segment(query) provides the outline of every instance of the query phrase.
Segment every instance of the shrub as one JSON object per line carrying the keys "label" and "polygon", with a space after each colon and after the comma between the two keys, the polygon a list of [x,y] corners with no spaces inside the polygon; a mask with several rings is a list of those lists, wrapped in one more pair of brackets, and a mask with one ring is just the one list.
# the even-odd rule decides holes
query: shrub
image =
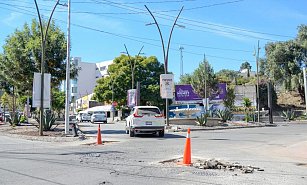
{"label": "shrub", "polygon": [[27,119],[26,120],[26,116],[22,115],[20,117],[20,123],[25,123]]}
{"label": "shrub", "polygon": [[246,112],[245,115],[244,121],[245,120],[247,122],[251,121],[255,121],[254,117],[255,119],[255,115],[254,114],[250,112]]}

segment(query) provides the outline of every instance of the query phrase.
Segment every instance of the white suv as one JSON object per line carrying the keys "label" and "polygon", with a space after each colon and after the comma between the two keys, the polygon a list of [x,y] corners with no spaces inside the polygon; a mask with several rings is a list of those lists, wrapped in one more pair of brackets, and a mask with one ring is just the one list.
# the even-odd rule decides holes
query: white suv
{"label": "white suv", "polygon": [[164,131],[165,127],[164,118],[160,111],[158,107],[154,106],[135,106],[131,111],[130,115],[126,118],[126,133],[131,135],[129,137],[133,137],[137,134],[148,134],[146,133],[158,134],[159,137],[164,137]]}

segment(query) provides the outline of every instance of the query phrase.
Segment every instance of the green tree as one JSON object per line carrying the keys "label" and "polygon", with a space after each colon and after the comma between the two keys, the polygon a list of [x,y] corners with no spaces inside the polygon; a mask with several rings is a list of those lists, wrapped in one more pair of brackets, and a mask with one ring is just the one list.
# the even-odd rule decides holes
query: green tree
{"label": "green tree", "polygon": [[[34,72],[40,72],[41,64],[41,41],[40,28],[38,23],[36,20],[32,20],[31,26],[25,24],[22,30],[17,30],[7,38],[3,48],[3,53],[0,58],[0,79],[8,83],[4,86],[14,86],[17,93],[20,94],[24,94],[32,91],[33,75]],[[52,22],[49,27],[46,41],[45,66],[45,72],[51,74],[51,83],[52,87],[57,87],[65,79],[66,75],[65,71],[66,67],[65,61],[66,55],[66,45],[65,34]],[[77,70],[73,65],[71,73],[73,77],[77,74]],[[45,21],[42,25],[46,26]]]}
{"label": "green tree", "polygon": [[[93,98],[101,102],[112,102],[112,86],[114,90],[114,101],[118,102],[119,106],[123,106],[127,104],[127,90],[131,88],[131,69],[129,65],[129,57],[125,55],[121,55],[113,60],[113,64],[108,68],[109,75],[104,77],[97,80],[97,85],[94,90],[95,96]],[[141,85],[141,105],[156,105],[161,107],[164,103],[160,96],[160,88],[159,84],[160,78],[160,74],[164,74],[164,69],[163,64],[159,63],[156,57],[147,57],[137,56],[135,57],[130,57],[130,59],[136,61],[135,74],[135,82],[139,81]]]}
{"label": "green tree", "polygon": [[235,83],[235,82],[238,77],[238,72],[233,70],[223,69],[221,70],[220,71],[216,73],[217,79],[218,77],[219,82],[223,82],[228,84]]}
{"label": "green tree", "polygon": [[61,91],[58,89],[54,88],[52,91],[52,109],[57,112],[58,116],[63,109],[64,111],[65,105],[65,92]]}
{"label": "green tree", "polygon": [[303,76],[302,67],[306,66],[307,62],[307,25],[302,25],[298,27],[298,33],[295,39],[282,42],[268,43],[265,48],[266,52],[266,69],[265,74],[268,74],[268,77],[276,84],[282,84],[286,90],[297,90],[300,94],[302,99],[304,99],[303,80]]}
{"label": "green tree", "polygon": [[190,74],[185,74],[181,76],[180,79],[180,80],[178,84],[183,84],[181,85],[187,84],[191,84],[192,79],[192,75]]}
{"label": "green tree", "polygon": [[[213,95],[213,94],[217,92],[218,88],[218,80],[215,74],[213,68],[209,65],[210,64],[206,61],[199,64],[199,67],[194,71],[192,75],[191,84],[193,88],[198,95],[203,98],[205,98],[205,91],[208,99],[209,98]],[[205,80],[206,82],[206,87],[205,84]]]}
{"label": "green tree", "polygon": [[229,85],[227,87],[227,92],[226,96],[223,101],[224,105],[227,109],[232,110],[234,108],[235,98],[236,97],[235,94],[234,87]]}
{"label": "green tree", "polygon": [[11,111],[13,107],[12,101],[12,97],[8,94],[6,92],[2,94],[1,99],[2,105],[10,109]]}
{"label": "green tree", "polygon": [[241,64],[240,71],[245,70],[243,69],[247,69],[247,77],[250,77],[250,74],[251,66],[249,62],[245,61],[245,62]]}

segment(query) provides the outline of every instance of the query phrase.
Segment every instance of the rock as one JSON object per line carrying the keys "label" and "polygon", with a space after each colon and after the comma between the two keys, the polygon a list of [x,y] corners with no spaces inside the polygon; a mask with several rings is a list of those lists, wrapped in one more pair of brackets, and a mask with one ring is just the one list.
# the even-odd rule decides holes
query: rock
{"label": "rock", "polygon": [[213,160],[209,160],[208,162],[207,160],[207,165],[209,169],[216,169],[217,167],[217,163],[218,165],[217,161]]}
{"label": "rock", "polygon": [[249,167],[244,168],[242,169],[242,173],[253,173],[254,169]]}
{"label": "rock", "polygon": [[202,166],[200,162],[197,162],[193,164],[193,166],[198,167]]}

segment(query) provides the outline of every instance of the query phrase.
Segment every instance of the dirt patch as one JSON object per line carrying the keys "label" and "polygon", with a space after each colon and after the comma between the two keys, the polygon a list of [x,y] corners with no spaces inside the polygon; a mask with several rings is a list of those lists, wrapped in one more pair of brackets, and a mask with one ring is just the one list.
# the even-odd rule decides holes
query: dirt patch
{"label": "dirt patch", "polygon": [[[11,126],[7,124],[1,126],[0,129],[1,132],[5,132],[9,134],[13,134],[27,136],[39,136],[39,129],[36,127],[32,125],[27,124],[23,124],[18,126]],[[65,134],[64,129],[60,128],[56,128],[49,131],[43,131],[43,136],[56,137],[65,137]]]}

